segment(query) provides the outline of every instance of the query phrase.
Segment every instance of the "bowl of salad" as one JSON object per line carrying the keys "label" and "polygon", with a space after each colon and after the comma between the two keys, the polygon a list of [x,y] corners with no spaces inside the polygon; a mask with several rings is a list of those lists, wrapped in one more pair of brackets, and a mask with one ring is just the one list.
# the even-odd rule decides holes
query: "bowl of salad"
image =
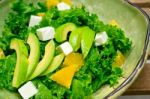
{"label": "bowl of salad", "polygon": [[133,6],[130,2],[122,0],[99,0],[95,1],[91,0],[38,0],[2,0],[0,3],[0,56],[0,99],[53,99],[106,99],[108,98],[113,99],[119,96],[129,87],[138,76],[143,67],[143,65],[147,57],[150,31],[149,19],[146,13],[137,7]]}

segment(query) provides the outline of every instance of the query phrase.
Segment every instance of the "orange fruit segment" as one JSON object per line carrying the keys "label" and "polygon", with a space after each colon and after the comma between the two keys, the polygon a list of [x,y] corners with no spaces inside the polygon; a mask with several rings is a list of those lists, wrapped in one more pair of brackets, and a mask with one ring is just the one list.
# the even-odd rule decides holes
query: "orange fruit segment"
{"label": "orange fruit segment", "polygon": [[63,65],[64,67],[67,66],[75,65],[75,64],[80,68],[84,63],[83,55],[79,53],[72,53],[68,55],[67,55],[64,61]]}
{"label": "orange fruit segment", "polygon": [[48,9],[49,9],[54,6],[56,6],[59,2],[59,0],[47,0],[46,3]]}
{"label": "orange fruit segment", "polygon": [[112,19],[114,20],[111,20],[109,24],[113,26],[115,26],[119,27],[119,25],[116,20]]}
{"label": "orange fruit segment", "polygon": [[119,51],[117,51],[117,57],[116,55],[115,59],[113,63],[113,66],[119,66],[123,65],[123,64],[125,61],[125,56]]}
{"label": "orange fruit segment", "polygon": [[72,5],[72,1],[70,0],[60,0],[63,2],[67,3],[68,5]]}
{"label": "orange fruit segment", "polygon": [[73,77],[74,77],[75,72],[79,70],[84,63],[83,55],[79,53],[72,53],[68,55],[68,57],[67,55],[63,64],[63,68],[55,73],[49,78],[54,81],[55,81],[59,84],[69,89],[71,85]]}
{"label": "orange fruit segment", "polygon": [[5,57],[5,55],[2,49],[0,47],[0,59],[6,58]]}
{"label": "orange fruit segment", "polygon": [[45,16],[45,13],[41,13],[43,12],[39,13],[36,15],[43,17]]}
{"label": "orange fruit segment", "polygon": [[77,71],[78,67],[77,65],[73,65],[65,67],[53,74],[50,78],[52,80],[65,87],[69,89],[70,89],[70,88],[72,81],[73,78],[76,71]]}

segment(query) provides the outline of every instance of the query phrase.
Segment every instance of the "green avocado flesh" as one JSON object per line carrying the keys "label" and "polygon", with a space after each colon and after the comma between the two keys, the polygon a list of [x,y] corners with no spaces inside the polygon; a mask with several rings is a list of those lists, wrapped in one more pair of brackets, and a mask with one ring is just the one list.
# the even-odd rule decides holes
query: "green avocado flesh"
{"label": "green avocado flesh", "polygon": [[25,82],[27,73],[28,65],[28,52],[27,48],[24,43],[24,41],[17,39],[12,39],[11,41],[10,48],[15,50],[17,55],[17,60],[14,73],[13,78],[12,86],[17,88],[22,84]]}
{"label": "green avocado flesh", "polygon": [[69,42],[73,48],[74,51],[77,51],[81,46],[81,33],[83,32],[82,29],[83,28],[78,28],[75,30],[71,32],[73,33],[71,33],[69,38]]}
{"label": "green avocado flesh", "polygon": [[82,27],[82,31],[83,31],[82,35],[81,44],[82,53],[84,57],[85,59],[88,54],[91,48],[94,41],[95,33],[95,32],[88,27]]}
{"label": "green avocado flesh", "polygon": [[60,54],[60,55],[55,56],[52,62],[48,68],[42,75],[47,75],[47,74],[52,72],[56,70],[61,64],[62,63],[64,58],[64,54]]}
{"label": "green avocado flesh", "polygon": [[36,35],[32,33],[29,33],[29,36],[27,42],[29,44],[30,48],[30,54],[28,59],[29,63],[27,75],[27,78],[30,76],[35,69],[38,64],[40,57],[40,43]]}
{"label": "green avocado flesh", "polygon": [[81,27],[76,29],[73,31],[72,32],[69,38],[69,42],[73,48],[75,50],[73,51],[78,51],[81,46],[83,56],[84,56],[85,59],[88,54],[92,46],[94,40],[95,34],[95,32],[88,27],[86,25],[85,27]]}
{"label": "green avocado flesh", "polygon": [[62,42],[67,40],[67,36],[69,32],[71,32],[76,29],[76,25],[73,23],[67,23],[57,28],[56,31],[55,38],[57,42]]}
{"label": "green avocado flesh", "polygon": [[45,53],[43,59],[40,61],[35,70],[29,79],[31,80],[32,79],[38,76],[48,68],[48,67],[52,61],[54,56],[55,48],[55,44],[53,40],[52,40],[46,45],[45,49]]}

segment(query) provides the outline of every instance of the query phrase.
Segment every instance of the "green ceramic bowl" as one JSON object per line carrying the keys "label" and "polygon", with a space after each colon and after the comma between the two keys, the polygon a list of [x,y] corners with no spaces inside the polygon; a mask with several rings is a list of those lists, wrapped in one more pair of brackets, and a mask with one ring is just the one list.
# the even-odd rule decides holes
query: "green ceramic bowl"
{"label": "green ceramic bowl", "polygon": [[[126,61],[124,65],[123,66],[124,74],[123,72],[123,77],[119,79],[119,82],[116,86],[112,87],[108,86],[110,85],[105,85],[91,96],[89,97],[92,98],[99,99],[108,98],[112,99],[116,98],[122,94],[133,82],[137,77],[141,71],[144,65],[144,63],[147,57],[149,40],[150,30],[149,18],[146,13],[137,7],[133,5],[129,2],[124,0],[73,0],[73,1],[75,5],[79,5],[84,4],[90,12],[98,14],[99,18],[105,23],[109,23],[108,22],[113,19],[117,20],[117,21],[121,27],[125,32],[127,37],[131,39],[133,43],[131,51],[128,53]],[[10,5],[12,0],[4,0],[0,1],[0,34],[3,28],[4,20],[7,16],[7,15],[10,10]],[[20,97],[18,94],[9,92],[7,90],[1,89],[0,92],[0,99],[20,99]],[[25,0],[29,2],[30,2],[32,1],[33,2],[35,0]]]}

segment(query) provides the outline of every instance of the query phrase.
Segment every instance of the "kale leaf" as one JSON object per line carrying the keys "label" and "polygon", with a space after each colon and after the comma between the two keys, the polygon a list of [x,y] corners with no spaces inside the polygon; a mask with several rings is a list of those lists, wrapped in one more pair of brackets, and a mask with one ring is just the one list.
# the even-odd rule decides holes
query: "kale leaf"
{"label": "kale leaf", "polygon": [[[106,45],[99,47],[100,48],[94,47],[92,48],[88,57],[85,61],[85,63],[83,67],[76,73],[75,78],[77,80],[73,81],[72,97],[73,95],[77,96],[76,93],[77,88],[79,87],[81,91],[81,92],[83,91],[84,92],[80,94],[82,95],[80,96],[84,96],[84,97],[91,94],[101,87],[102,86],[106,84],[108,84],[112,86],[116,84],[118,80],[118,78],[122,76],[122,69],[118,67],[119,68],[116,68],[112,67],[112,64],[117,53],[115,52],[117,52],[114,47],[113,43],[110,40]],[[85,78],[89,77],[88,78],[88,79]]]}
{"label": "kale leaf", "polygon": [[121,52],[125,54],[125,52],[126,54],[128,50],[129,51],[131,47],[132,43],[129,39],[129,37],[128,39],[125,35],[125,32],[119,28],[115,27],[116,26],[106,25],[105,28],[102,29],[107,32],[108,35],[113,42],[115,49],[117,49],[121,51]]}
{"label": "kale leaf", "polygon": [[63,11],[57,11],[59,10],[55,7],[52,8],[52,9],[45,13],[47,14],[45,15],[43,21],[41,22],[41,26],[48,26],[46,25],[54,26],[55,28],[59,26],[68,22],[70,22],[74,23],[78,26],[88,26],[96,32],[100,32],[104,25],[102,21],[99,21],[99,19],[97,15],[93,14],[91,14],[87,11],[86,11],[85,7],[81,8],[73,8],[69,10]]}
{"label": "kale leaf", "polygon": [[15,91],[16,89],[12,87],[12,83],[13,75],[15,67],[16,61],[16,54],[13,54],[8,56],[4,59],[1,59],[0,62],[0,89],[3,88],[5,88],[11,91]]}
{"label": "kale leaf", "polygon": [[38,82],[38,87],[37,85],[38,91],[39,92],[35,95],[35,99],[50,99],[48,98],[52,97],[52,96],[51,92],[52,94],[51,90],[48,89],[44,84],[39,81]]}
{"label": "kale leaf", "polygon": [[11,38],[15,38],[13,37],[19,38],[25,41],[26,41],[26,40],[28,36],[28,34],[30,31],[28,28],[30,16],[32,15],[36,15],[37,13],[47,11],[47,9],[45,5],[43,4],[45,3],[39,3],[37,4],[38,6],[31,4],[33,3],[28,4],[23,2],[23,0],[15,0],[11,7],[13,11],[11,11],[8,15],[8,17],[5,21],[4,29],[3,29],[2,33],[2,37],[0,37],[0,49],[1,47],[4,51],[6,55],[7,55],[11,54],[9,49],[10,43]]}
{"label": "kale leaf", "polygon": [[48,94],[42,95],[40,94],[49,92],[49,94],[50,94],[52,99],[69,99],[70,94],[70,90],[58,84],[51,80],[50,80],[48,76],[44,76],[46,77],[42,77],[34,79],[33,82],[37,87],[38,88],[40,88],[40,90],[35,97],[31,97],[34,99],[50,99],[46,96],[48,96]]}

